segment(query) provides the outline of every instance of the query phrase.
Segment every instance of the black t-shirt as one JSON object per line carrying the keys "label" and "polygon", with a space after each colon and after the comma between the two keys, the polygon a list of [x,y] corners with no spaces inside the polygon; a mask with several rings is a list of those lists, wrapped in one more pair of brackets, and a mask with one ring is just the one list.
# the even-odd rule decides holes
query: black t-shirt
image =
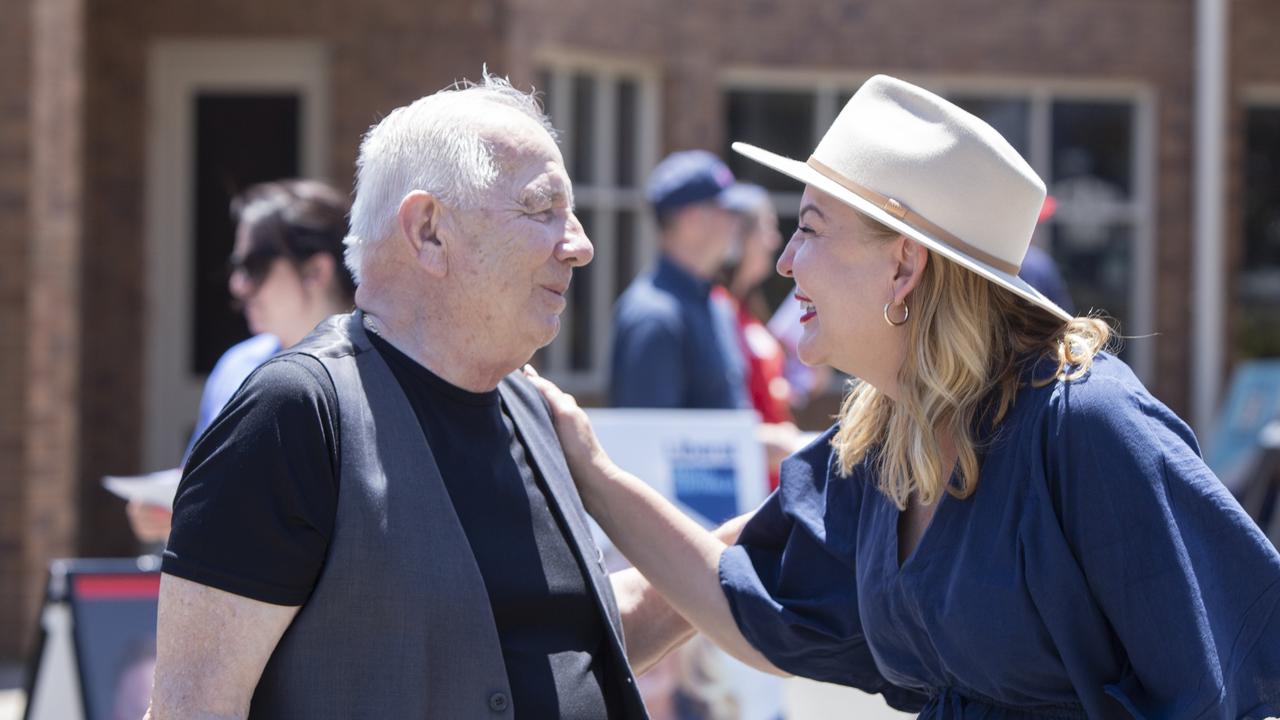
{"label": "black t-shirt", "polygon": [[[608,633],[561,516],[548,502],[545,486],[497,391],[472,393],[449,384],[378,337],[371,335],[375,348],[387,362],[407,396],[439,468],[486,585],[505,660],[514,705],[522,717],[600,718],[616,714],[616,693],[609,691]],[[163,561],[164,572],[265,602],[299,606],[309,596],[323,565],[337,507],[338,449],[337,400],[332,381],[318,360],[301,354],[274,358],[255,372],[194,447],[175,507],[174,526]]]}

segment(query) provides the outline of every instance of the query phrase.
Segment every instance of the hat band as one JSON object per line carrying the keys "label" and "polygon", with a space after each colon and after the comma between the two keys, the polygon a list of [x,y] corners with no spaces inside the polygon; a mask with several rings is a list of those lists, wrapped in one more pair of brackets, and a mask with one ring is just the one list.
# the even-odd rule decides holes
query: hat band
{"label": "hat band", "polygon": [[1019,266],[994,256],[964,241],[920,215],[907,208],[897,200],[854,183],[839,172],[811,156],[806,162],[810,167],[842,187],[870,202],[896,218],[929,235],[938,241],[950,247],[1011,275],[1018,275]]}

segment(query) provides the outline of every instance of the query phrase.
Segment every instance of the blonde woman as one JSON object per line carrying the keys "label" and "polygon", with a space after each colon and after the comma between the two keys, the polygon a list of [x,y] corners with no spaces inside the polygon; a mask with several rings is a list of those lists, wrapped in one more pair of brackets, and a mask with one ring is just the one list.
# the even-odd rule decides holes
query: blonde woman
{"label": "blonde woman", "polygon": [[857,377],[834,428],[783,463],[781,487],[748,521],[737,544],[729,547],[695,526],[646,485],[610,463],[572,399],[541,380],[586,506],[625,554],[684,617],[724,648],[752,665],[881,692],[891,705],[932,718],[1260,718],[1280,714],[1280,556],[1203,463],[1191,431],[1104,348],[1110,331],[1100,320],[1072,317],[1016,277],[1045,195],[1042,181],[993,128],[913,84],[878,75],[855,94],[806,163],[739,143],[734,150],[805,183],[798,227],[778,263],[806,307],[800,353],[805,363],[828,363]]}

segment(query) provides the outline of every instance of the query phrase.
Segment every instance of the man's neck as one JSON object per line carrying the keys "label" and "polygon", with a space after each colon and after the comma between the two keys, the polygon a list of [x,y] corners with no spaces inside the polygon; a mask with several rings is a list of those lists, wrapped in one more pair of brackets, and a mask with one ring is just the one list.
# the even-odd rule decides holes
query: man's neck
{"label": "man's neck", "polygon": [[459,350],[463,343],[456,332],[448,329],[428,327],[427,323],[399,320],[382,313],[375,314],[366,311],[364,317],[365,329],[377,335],[448,383],[471,392],[487,392],[495,389],[503,378],[516,368],[509,364],[482,358],[475,353]]}

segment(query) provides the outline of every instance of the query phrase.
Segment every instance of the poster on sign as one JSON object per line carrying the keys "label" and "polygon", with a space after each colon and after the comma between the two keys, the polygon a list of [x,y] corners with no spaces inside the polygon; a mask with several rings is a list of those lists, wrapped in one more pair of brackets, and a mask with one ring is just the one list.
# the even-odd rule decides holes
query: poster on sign
{"label": "poster on sign", "polygon": [[54,560],[51,564],[45,604],[41,614],[41,636],[32,664],[34,671],[28,690],[30,699],[26,713],[27,720],[109,720],[142,718],[149,704],[156,654],[156,621],[160,576],[155,557],[120,559],[82,559]]}
{"label": "poster on sign", "polygon": [[[589,409],[588,414],[604,449],[616,464],[653,486],[691,517],[709,529],[759,506],[769,493],[765,454],[755,435],[760,417],[753,411],[622,409]],[[782,715],[782,686],[779,678],[759,672],[735,660],[699,636],[671,654],[638,678],[639,687],[652,720],[775,720]],[[626,563],[597,528],[597,540],[605,551],[610,570],[625,567]]]}
{"label": "poster on sign", "polygon": [[1259,435],[1270,422],[1280,419],[1280,360],[1259,360],[1241,363],[1233,373],[1231,384],[1213,433],[1206,440],[1204,458],[1206,463],[1230,490],[1239,497],[1247,494],[1251,483],[1259,479],[1258,464],[1264,454]]}
{"label": "poster on sign", "polygon": [[705,526],[712,527],[758,506],[769,492],[764,450],[755,437],[760,418],[754,411],[744,410],[589,409],[588,414],[603,447],[616,464],[650,484]]}
{"label": "poster on sign", "polygon": [[139,572],[125,573],[88,572],[72,574],[70,600],[87,720],[137,718],[145,714],[149,703],[156,656],[155,630],[160,578],[158,572]]}

